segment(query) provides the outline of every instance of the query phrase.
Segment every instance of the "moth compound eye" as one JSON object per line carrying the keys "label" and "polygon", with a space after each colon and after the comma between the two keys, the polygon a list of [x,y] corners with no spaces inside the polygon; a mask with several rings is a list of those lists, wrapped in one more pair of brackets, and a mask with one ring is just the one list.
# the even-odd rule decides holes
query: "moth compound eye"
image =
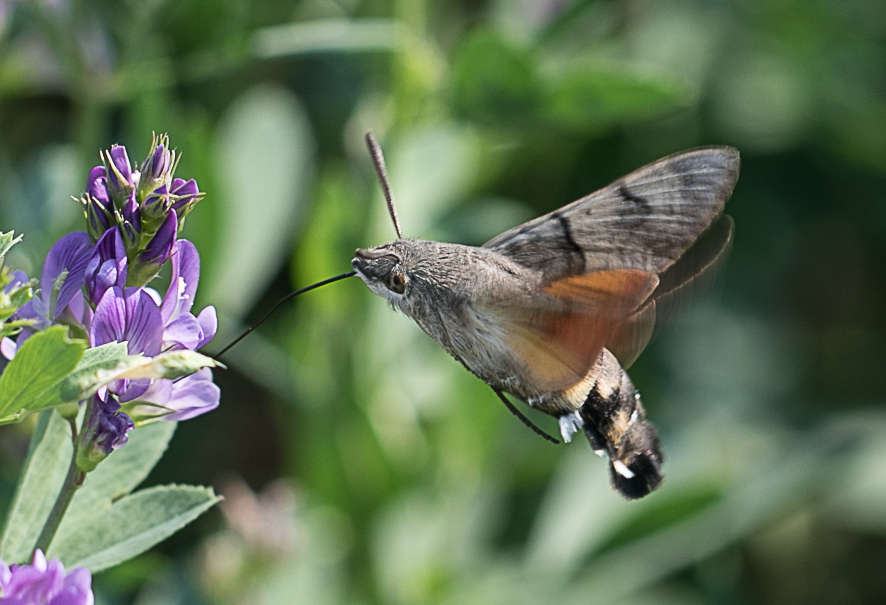
{"label": "moth compound eye", "polygon": [[403,294],[405,291],[407,279],[404,273],[397,271],[393,271],[389,275],[386,280],[385,284],[388,289],[398,294]]}

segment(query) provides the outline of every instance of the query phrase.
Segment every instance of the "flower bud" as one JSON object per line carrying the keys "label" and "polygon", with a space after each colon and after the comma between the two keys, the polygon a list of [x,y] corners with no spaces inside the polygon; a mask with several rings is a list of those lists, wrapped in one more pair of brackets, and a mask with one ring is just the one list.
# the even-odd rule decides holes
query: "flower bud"
{"label": "flower bud", "polygon": [[157,136],[155,135],[152,142],[152,146],[148,156],[142,164],[139,181],[139,198],[145,198],[158,187],[167,185],[172,172],[175,166],[175,152],[169,150],[168,136],[164,135]]}
{"label": "flower bud", "polygon": [[100,396],[94,395],[92,399],[89,417],[85,425],[76,457],[76,464],[81,471],[88,473],[95,469],[99,463],[113,451],[124,445],[128,439],[128,432],[134,428],[134,424],[128,415],[120,411],[120,404],[113,399],[110,395],[106,394],[108,400],[104,401]]}
{"label": "flower bud", "polygon": [[175,210],[169,210],[164,221],[153,235],[144,230],[141,234],[142,238],[150,237],[149,241],[143,246],[143,250],[129,266],[128,286],[143,286],[156,276],[163,264],[169,257],[175,243],[178,229],[178,222]]}
{"label": "flower bud", "polygon": [[127,259],[122,239],[117,229],[112,229],[105,232],[93,249],[92,254],[85,267],[85,283],[88,300],[96,306],[108,288],[115,286],[125,287],[127,272]]}
{"label": "flower bud", "polygon": [[87,219],[87,230],[93,241],[97,241],[105,231],[115,224],[113,215],[114,209],[107,187],[107,169],[103,166],[96,166],[89,172],[85,193],[80,200],[84,207],[84,212]]}
{"label": "flower bud", "polygon": [[104,154],[107,177],[107,186],[109,195],[116,209],[122,209],[132,195],[139,178],[137,172],[133,173],[125,147],[116,145]]}
{"label": "flower bud", "polygon": [[142,215],[149,219],[153,219],[158,218],[166,214],[170,207],[170,198],[167,186],[164,184],[156,188],[145,197],[141,205],[141,211]]}
{"label": "flower bud", "polygon": [[196,203],[201,199],[202,195],[199,191],[198,185],[194,179],[186,180],[177,178],[172,181],[170,190],[171,208],[175,210],[180,218],[180,224],[183,223],[184,219]]}

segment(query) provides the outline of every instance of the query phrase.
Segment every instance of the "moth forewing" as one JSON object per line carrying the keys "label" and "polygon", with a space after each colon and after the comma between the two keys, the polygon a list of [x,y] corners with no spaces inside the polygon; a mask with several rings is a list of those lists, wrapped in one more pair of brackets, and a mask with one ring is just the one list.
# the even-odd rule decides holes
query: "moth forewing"
{"label": "moth forewing", "polygon": [[661,273],[681,256],[722,211],[738,177],[739,159],[737,150],[727,147],[711,147],[676,154],[639,169],[608,186],[568,205],[510,230],[485,243],[484,247],[498,251],[522,265],[542,268],[547,278],[552,281],[568,275],[609,269],[630,268]]}

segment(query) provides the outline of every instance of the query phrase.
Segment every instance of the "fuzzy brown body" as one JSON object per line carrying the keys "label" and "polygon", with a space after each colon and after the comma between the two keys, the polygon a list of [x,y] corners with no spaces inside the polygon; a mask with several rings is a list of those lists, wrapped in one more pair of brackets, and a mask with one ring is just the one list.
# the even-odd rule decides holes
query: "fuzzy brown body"
{"label": "fuzzy brown body", "polygon": [[[540,389],[534,381],[523,379],[531,375],[526,360],[517,355],[509,341],[509,333],[496,309],[516,305],[541,290],[543,276],[540,272],[522,267],[505,257],[481,248],[408,238],[372,250],[395,253],[411,266],[410,278],[414,288],[422,288],[422,297],[398,295],[384,288],[376,292],[390,301],[393,306],[411,318],[436,342],[475,375],[494,388],[513,394],[537,409],[556,417],[573,412],[582,405],[590,389],[590,384],[555,390]],[[450,269],[443,274],[435,269],[441,264]],[[359,262],[356,262],[358,275],[362,275]]]}
{"label": "fuzzy brown body", "polygon": [[614,486],[626,497],[639,497],[655,489],[661,482],[661,455],[656,431],[646,420],[641,400],[625,370],[647,344],[661,309],[724,256],[732,235],[732,220],[719,216],[738,175],[738,153],[731,148],[709,148],[677,154],[648,166],[579,201],[513,229],[479,247],[404,238],[357,253],[351,264],[368,287],[415,321],[438,344],[496,391],[512,394],[537,409],[557,418],[565,441],[582,428],[595,451],[610,458]]}

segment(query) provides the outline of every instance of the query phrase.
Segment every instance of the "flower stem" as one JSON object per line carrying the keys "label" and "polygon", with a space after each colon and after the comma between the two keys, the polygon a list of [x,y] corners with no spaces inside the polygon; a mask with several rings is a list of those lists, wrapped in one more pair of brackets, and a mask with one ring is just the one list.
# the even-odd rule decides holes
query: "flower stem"
{"label": "flower stem", "polygon": [[73,447],[71,461],[66,478],[37,541],[35,547],[46,553],[60,525],[77,489],[83,484],[86,475],[77,467],[77,439],[76,420],[70,420]]}

